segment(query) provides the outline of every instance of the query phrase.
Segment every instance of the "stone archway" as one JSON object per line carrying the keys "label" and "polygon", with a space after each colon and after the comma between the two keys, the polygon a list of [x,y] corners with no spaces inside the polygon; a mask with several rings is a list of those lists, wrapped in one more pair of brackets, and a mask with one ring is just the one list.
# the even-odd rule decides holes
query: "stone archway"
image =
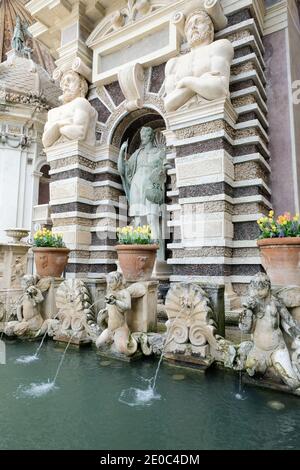
{"label": "stone archway", "polygon": [[119,148],[124,141],[129,139],[129,154],[133,153],[138,147],[140,142],[139,137],[139,133],[140,129],[144,126],[148,126],[159,131],[163,131],[167,128],[165,122],[163,118],[156,110],[148,108],[143,108],[131,112],[125,115],[116,126],[112,134],[111,139],[111,144]]}

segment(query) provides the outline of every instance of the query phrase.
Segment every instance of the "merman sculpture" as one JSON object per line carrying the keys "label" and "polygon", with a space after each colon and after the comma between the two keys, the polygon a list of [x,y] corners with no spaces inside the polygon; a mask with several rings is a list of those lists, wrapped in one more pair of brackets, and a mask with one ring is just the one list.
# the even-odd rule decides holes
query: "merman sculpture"
{"label": "merman sculpture", "polygon": [[[252,334],[252,346],[249,351],[244,365],[249,375],[253,376],[257,373],[265,374],[271,372],[281,379],[290,388],[300,394],[299,351],[299,344],[300,326],[293,318],[285,306],[277,297],[272,294],[270,278],[265,274],[258,273],[250,283],[249,295],[244,305],[245,309],[241,317],[239,326],[242,331]],[[283,333],[293,342],[290,349]],[[291,354],[289,349],[294,350]]]}

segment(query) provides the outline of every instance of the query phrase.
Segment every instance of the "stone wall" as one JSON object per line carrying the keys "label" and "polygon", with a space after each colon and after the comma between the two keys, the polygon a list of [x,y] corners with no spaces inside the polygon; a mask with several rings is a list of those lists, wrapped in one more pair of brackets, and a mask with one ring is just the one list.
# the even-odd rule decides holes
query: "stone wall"
{"label": "stone wall", "polygon": [[[69,275],[96,278],[115,269],[116,254],[114,249],[116,224],[127,222],[126,202],[116,164],[121,143],[133,128],[138,129],[146,124],[158,128],[165,126],[169,160],[173,167],[169,172],[169,185],[167,189],[167,209],[170,216],[169,226],[172,231],[170,237],[168,263],[172,270],[171,281],[192,279],[200,282],[232,283],[238,293],[244,292],[246,285],[254,274],[262,269],[256,244],[258,233],[257,220],[260,215],[267,214],[271,207],[271,194],[269,181],[270,167],[269,162],[265,67],[262,22],[257,10],[249,1],[249,7],[230,12],[228,27],[217,33],[215,39],[227,38],[232,42],[235,52],[230,82],[231,102],[213,103],[195,117],[183,115],[181,124],[175,123],[166,115],[162,99],[164,92],[164,63],[145,69],[143,109],[127,113],[125,106],[125,99],[117,81],[101,87],[91,86],[89,100],[98,113],[96,148],[87,148],[66,143],[56,147],[54,154],[47,157],[51,164],[51,204],[55,230],[67,232],[66,239],[72,250],[68,271]],[[181,54],[187,53],[187,47],[183,44]],[[194,226],[188,222],[192,216]]]}

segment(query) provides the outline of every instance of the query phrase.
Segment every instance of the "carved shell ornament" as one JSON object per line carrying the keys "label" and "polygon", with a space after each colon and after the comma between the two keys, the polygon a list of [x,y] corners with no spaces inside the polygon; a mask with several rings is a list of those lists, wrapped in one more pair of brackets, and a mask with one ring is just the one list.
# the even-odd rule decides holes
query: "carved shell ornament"
{"label": "carved shell ornament", "polygon": [[191,284],[179,283],[172,286],[167,295],[165,305],[168,317],[167,327],[169,339],[182,347],[190,343],[194,346],[199,347],[205,346],[208,342],[215,343],[214,335],[215,327],[215,323],[213,319],[213,312],[211,308],[209,299],[205,291],[195,284]]}
{"label": "carved shell ornament", "polygon": [[213,314],[208,296],[202,288],[194,284],[186,284],[174,284],[170,289],[167,295],[165,304],[169,320],[181,319],[188,322],[190,327],[195,321],[201,321],[213,324]]}
{"label": "carved shell ornament", "polygon": [[92,325],[95,321],[95,316],[92,307],[92,302],[90,294],[84,282],[78,279],[70,279],[63,282],[58,289],[56,295],[56,304],[59,311],[58,316],[61,322],[63,331],[70,330],[74,332],[78,332],[83,330]]}

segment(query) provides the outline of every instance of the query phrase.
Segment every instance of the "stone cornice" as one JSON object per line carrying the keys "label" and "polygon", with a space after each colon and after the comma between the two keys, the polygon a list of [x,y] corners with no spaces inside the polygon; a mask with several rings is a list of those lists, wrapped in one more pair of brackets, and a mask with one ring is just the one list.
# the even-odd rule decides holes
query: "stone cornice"
{"label": "stone cornice", "polygon": [[288,0],[283,0],[271,6],[266,9],[266,14],[264,24],[264,34],[265,36],[273,33],[287,28],[288,24]]}

